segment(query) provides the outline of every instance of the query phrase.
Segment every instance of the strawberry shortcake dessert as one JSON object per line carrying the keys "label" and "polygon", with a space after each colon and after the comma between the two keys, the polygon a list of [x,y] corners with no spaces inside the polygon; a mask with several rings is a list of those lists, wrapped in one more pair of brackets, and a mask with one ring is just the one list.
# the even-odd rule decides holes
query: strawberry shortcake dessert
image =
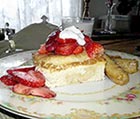
{"label": "strawberry shortcake dessert", "polygon": [[45,98],[54,98],[56,95],[55,91],[50,90],[54,88],[52,87],[57,87],[70,85],[83,83],[87,82],[94,81],[104,80],[104,74],[106,60],[103,58],[104,50],[103,46],[101,44],[94,42],[91,38],[86,35],[83,34],[80,30],[73,26],[67,28],[62,31],[58,30],[49,35],[45,43],[40,46],[39,50],[32,55],[33,59],[33,66],[27,67],[16,67],[8,69],[6,74],[0,77],[0,81],[4,83],[5,85],[10,86],[13,92],[24,95],[30,95],[37,96]]}
{"label": "strawberry shortcake dessert", "polygon": [[103,57],[102,56],[104,53],[104,49],[102,45],[98,43],[93,41],[91,38],[86,35],[85,35],[78,29],[74,26],[69,26],[71,27],[66,28],[62,31],[55,31],[51,34],[49,36],[46,41],[34,55],[33,53],[33,61],[37,71],[39,71],[45,76],[46,80],[45,84],[49,87],[56,87],[81,83],[92,81],[96,81],[103,80],[104,78],[105,61]]}

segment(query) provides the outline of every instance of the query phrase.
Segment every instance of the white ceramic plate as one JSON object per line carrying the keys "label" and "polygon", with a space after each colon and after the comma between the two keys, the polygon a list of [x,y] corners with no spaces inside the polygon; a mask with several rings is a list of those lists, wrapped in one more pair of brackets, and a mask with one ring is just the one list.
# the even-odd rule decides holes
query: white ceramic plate
{"label": "white ceramic plate", "polygon": [[[108,118],[116,118],[114,117],[122,118],[126,118],[131,117],[140,116],[140,71],[137,72],[137,73],[130,75],[130,81],[127,85],[123,86],[120,86],[116,85],[110,81],[107,77],[104,81],[93,82],[73,85],[56,88],[51,89],[54,90],[57,94],[56,98],[52,99],[46,99],[38,97],[30,96],[26,96],[13,93],[10,89],[10,88],[4,85],[0,82],[0,107],[15,114],[30,118],[56,119],[90,119],[97,118],[95,119]],[[32,53],[36,51],[27,51],[25,52],[19,53],[9,56],[0,59],[0,76],[1,76],[5,74],[7,69],[12,67],[16,67],[21,65],[26,62],[31,60],[32,58]],[[113,51],[106,51],[106,53],[113,55],[118,55],[127,58],[134,58],[138,60],[140,66],[140,59],[139,57],[124,53]],[[33,65],[29,63],[28,65]]]}

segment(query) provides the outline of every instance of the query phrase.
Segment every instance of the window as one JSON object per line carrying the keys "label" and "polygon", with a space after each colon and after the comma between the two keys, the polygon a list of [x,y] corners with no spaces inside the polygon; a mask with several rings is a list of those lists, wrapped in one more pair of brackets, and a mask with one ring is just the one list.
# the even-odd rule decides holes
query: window
{"label": "window", "polygon": [[16,29],[17,32],[26,26],[32,23],[36,23],[41,22],[41,17],[44,15],[48,17],[50,23],[52,23],[59,26],[60,24],[61,26],[61,18],[64,16],[81,16],[82,6],[82,0],[9,0],[0,0],[0,27],[2,27],[2,29],[7,21],[10,25],[10,27]]}

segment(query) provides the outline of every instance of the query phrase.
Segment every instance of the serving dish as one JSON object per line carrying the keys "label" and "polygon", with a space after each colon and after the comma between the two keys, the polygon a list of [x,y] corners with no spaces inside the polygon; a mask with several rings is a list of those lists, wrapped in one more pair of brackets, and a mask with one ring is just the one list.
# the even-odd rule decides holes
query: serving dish
{"label": "serving dish", "polygon": [[[127,85],[121,86],[115,84],[109,79],[105,76],[105,80],[101,81],[87,83],[71,85],[72,86],[65,86],[51,89],[56,92],[57,96],[52,99],[47,99],[38,97],[21,95],[13,93],[10,89],[11,88],[6,86],[0,82],[0,108],[15,114],[25,117],[30,118],[56,119],[92,119],[94,118],[99,119],[104,118],[102,119],[114,118],[118,117],[119,118],[128,118],[133,117],[140,116],[140,69],[137,73],[130,75],[130,81]],[[0,77],[6,73],[6,70],[12,67],[23,66],[33,65],[32,60],[32,54],[36,51],[34,50],[14,54],[0,59]],[[140,58],[136,56],[122,52],[112,51],[107,50],[106,53],[111,55],[115,55],[127,58],[137,59],[140,66]]]}

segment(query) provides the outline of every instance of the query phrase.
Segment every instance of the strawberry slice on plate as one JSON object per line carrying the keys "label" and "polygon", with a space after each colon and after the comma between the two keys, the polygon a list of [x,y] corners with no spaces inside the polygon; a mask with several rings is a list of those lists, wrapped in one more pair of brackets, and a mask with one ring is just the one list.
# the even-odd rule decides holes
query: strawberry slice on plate
{"label": "strawberry slice on plate", "polygon": [[56,93],[51,90],[47,87],[44,87],[34,88],[23,85],[19,83],[19,84],[14,85],[12,89],[13,92],[20,94],[26,95],[30,95],[46,98],[52,98],[56,96]]}
{"label": "strawberry slice on plate", "polygon": [[27,72],[31,70],[35,70],[35,66],[30,66],[32,67],[22,67],[18,68],[18,67],[16,68],[12,68],[7,70],[7,73],[12,75],[13,70],[14,71],[18,71]]}
{"label": "strawberry slice on plate", "polygon": [[14,77],[10,75],[2,75],[4,76],[0,77],[0,81],[4,83],[4,84],[8,86],[12,86],[18,83],[19,82],[15,81]]}
{"label": "strawberry slice on plate", "polygon": [[7,71],[8,75],[2,75],[4,76],[0,77],[0,81],[4,83],[4,84],[8,86],[12,86],[12,91],[18,94],[26,95],[28,95],[26,96],[31,95],[39,97],[48,98],[52,98],[56,96],[56,93],[48,88],[49,87],[45,86],[45,78],[39,71],[35,71],[35,67],[27,67],[23,68],[18,68],[8,69]]}
{"label": "strawberry slice on plate", "polygon": [[17,81],[17,82],[27,86],[34,87],[41,87],[45,85],[45,78],[41,72],[37,71],[36,71],[32,69],[33,67],[29,68],[30,69],[26,68],[12,69],[7,70],[8,74],[14,77],[14,80]]}
{"label": "strawberry slice on plate", "polygon": [[37,96],[45,98],[52,98],[56,96],[56,93],[49,89],[50,88],[44,87],[40,87],[38,88],[33,88],[30,90],[30,94],[34,96]]}

